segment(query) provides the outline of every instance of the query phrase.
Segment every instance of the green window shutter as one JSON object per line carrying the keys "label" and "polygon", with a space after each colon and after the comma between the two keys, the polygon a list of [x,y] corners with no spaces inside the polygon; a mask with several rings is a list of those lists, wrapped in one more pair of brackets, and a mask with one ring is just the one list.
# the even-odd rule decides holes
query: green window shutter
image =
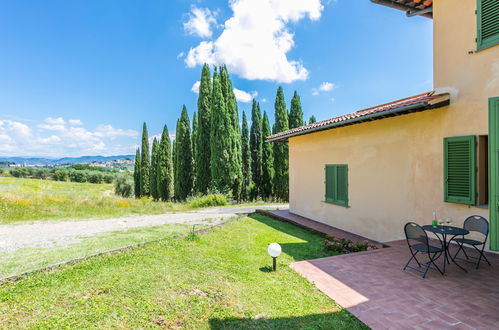
{"label": "green window shutter", "polygon": [[477,0],[477,49],[479,50],[493,46],[499,44],[499,0]]}
{"label": "green window shutter", "polygon": [[335,199],[334,178],[335,165],[326,165],[325,168],[325,201],[331,203],[333,203]]}
{"label": "green window shutter", "polygon": [[336,168],[336,203],[340,205],[347,206],[348,206],[348,169],[347,165],[337,165]]}
{"label": "green window shutter", "polygon": [[329,164],[325,166],[325,200],[326,202],[343,206],[348,206],[348,165]]}
{"label": "green window shutter", "polygon": [[448,202],[472,205],[476,203],[476,136],[462,136],[460,137],[450,137],[444,139],[444,201]]}

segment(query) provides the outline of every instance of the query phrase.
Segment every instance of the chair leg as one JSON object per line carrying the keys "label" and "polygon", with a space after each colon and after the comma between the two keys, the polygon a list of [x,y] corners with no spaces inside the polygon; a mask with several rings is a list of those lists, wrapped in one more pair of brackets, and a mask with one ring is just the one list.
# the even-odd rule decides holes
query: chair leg
{"label": "chair leg", "polygon": [[463,244],[458,242],[459,248],[452,259],[455,260],[460,251],[463,250],[464,254],[465,253],[466,257],[467,258],[468,258],[465,252],[463,248]]}
{"label": "chair leg", "polygon": [[479,252],[479,256],[478,261],[476,267],[476,269],[478,269],[482,258],[489,264],[489,266],[491,265],[487,258],[486,257],[484,253],[484,251],[485,243],[484,243],[481,250],[476,247],[477,246],[472,246]]}
{"label": "chair leg", "polygon": [[431,261],[430,261],[426,263],[426,268],[424,272],[422,277],[425,278],[428,271],[430,267]]}
{"label": "chair leg", "polygon": [[[430,263],[434,265],[436,268],[441,274],[442,275],[444,275],[444,273],[438,266],[435,262],[436,258],[435,259],[436,254],[434,254],[433,257],[430,257],[429,255],[430,261]],[[445,263],[445,260],[444,261]]]}
{"label": "chair leg", "polygon": [[403,269],[403,270],[407,270],[406,269],[410,263],[413,259],[416,260],[417,263],[420,268],[421,266],[421,265],[418,260],[417,261],[416,255],[418,252],[417,250],[414,254],[411,248],[410,250],[412,255],[411,257],[406,264]]}

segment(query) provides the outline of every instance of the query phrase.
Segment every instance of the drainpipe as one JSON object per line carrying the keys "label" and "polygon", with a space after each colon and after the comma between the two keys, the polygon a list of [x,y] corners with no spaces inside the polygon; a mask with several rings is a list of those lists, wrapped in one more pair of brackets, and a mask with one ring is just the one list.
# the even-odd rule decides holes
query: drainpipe
{"label": "drainpipe", "polygon": [[433,8],[431,7],[427,7],[427,8],[419,10],[411,11],[410,10],[406,12],[406,16],[409,17],[411,17],[419,15],[427,17],[429,17],[426,15],[434,13],[433,12]]}

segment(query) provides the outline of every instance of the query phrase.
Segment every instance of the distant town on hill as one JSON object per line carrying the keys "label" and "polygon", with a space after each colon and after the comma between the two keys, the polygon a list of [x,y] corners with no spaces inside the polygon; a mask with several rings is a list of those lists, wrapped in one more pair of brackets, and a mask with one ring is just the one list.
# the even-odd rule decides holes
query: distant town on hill
{"label": "distant town on hill", "polygon": [[42,166],[67,165],[76,164],[80,164],[101,163],[110,162],[127,161],[133,163],[136,155],[117,155],[115,156],[89,156],[71,157],[55,158],[33,157],[0,157],[0,163],[10,164],[14,165],[23,166],[33,166],[37,165]]}

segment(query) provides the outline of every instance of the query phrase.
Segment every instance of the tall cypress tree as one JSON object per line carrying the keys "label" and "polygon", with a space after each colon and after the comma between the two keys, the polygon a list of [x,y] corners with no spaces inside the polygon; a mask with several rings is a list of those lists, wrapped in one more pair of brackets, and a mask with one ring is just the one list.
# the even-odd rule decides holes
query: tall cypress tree
{"label": "tall cypress tree", "polygon": [[175,198],[181,201],[185,200],[192,192],[193,186],[193,160],[192,155],[191,134],[189,118],[185,104],[182,109],[180,120],[178,122],[176,130],[176,149],[175,151],[176,155],[175,159],[177,164],[176,165],[177,172],[174,184],[175,190]]}
{"label": "tall cypress tree", "polygon": [[222,66],[220,69],[220,80],[227,113],[230,118],[231,128],[228,132],[231,147],[229,150],[231,161],[229,165],[232,195],[236,200],[240,200],[243,185],[242,158],[241,134],[238,117],[238,110],[236,98],[233,90],[232,85],[226,66]]}
{"label": "tall cypress tree", "polygon": [[[287,142],[274,143],[274,168],[275,172],[274,179],[274,193],[277,198],[284,201],[288,200],[289,189],[288,174],[288,147]],[[275,103],[275,113],[274,134],[288,130],[288,114],[286,108],[282,87],[279,87],[277,93]]]}
{"label": "tall cypress tree", "polygon": [[263,148],[262,123],[262,119],[259,104],[253,99],[251,121],[252,119],[250,134],[251,165],[252,180],[255,185],[255,190],[251,193],[253,194],[252,198],[257,198],[260,193],[261,186],[262,182],[262,156]]}
{"label": "tall cypress tree", "polygon": [[[261,196],[265,199],[270,199],[273,195],[274,168],[274,163],[273,148],[272,143],[267,142],[263,142],[262,153],[262,176],[260,186],[260,190]],[[262,122],[262,136],[264,140],[271,135],[271,131],[268,116],[264,111]]]}
{"label": "tall cypress tree", "polygon": [[211,183],[211,171],[210,166],[211,145],[210,141],[212,96],[212,84],[210,71],[208,65],[204,64],[201,75],[198,100],[197,104],[198,110],[198,128],[194,142],[196,146],[195,148],[201,152],[195,152],[196,174],[196,190],[203,194],[207,193]]}
{"label": "tall cypress tree", "polygon": [[157,173],[158,177],[157,184],[157,189],[160,197],[162,201],[171,201],[173,197],[173,163],[172,156],[171,143],[167,126],[165,124],[159,145],[157,165]]}
{"label": "tall cypress tree", "polygon": [[243,199],[248,199],[250,195],[250,191],[252,183],[251,164],[251,154],[249,136],[247,119],[244,111],[243,110],[242,119],[242,128],[241,139],[242,155],[242,177],[243,179],[242,196]]}
{"label": "tall cypress tree", "polygon": [[142,142],[141,155],[140,174],[141,172],[140,179],[140,196],[150,196],[150,160],[148,134],[146,123],[144,123],[143,125]]}
{"label": "tall cypress tree", "polygon": [[140,169],[141,160],[140,155],[140,150],[141,149],[137,148],[135,157],[134,168],[133,179],[134,177],[134,194],[136,198],[140,198],[140,186],[141,188],[140,182],[140,178],[141,174]]}
{"label": "tall cypress tree", "polygon": [[158,174],[157,172],[158,168],[157,164],[158,158],[158,149],[159,145],[157,140],[154,136],[152,147],[151,159],[150,178],[150,193],[154,200],[158,200],[159,198],[158,185],[157,180],[158,182]]}
{"label": "tall cypress tree", "polygon": [[312,115],[309,119],[308,125],[309,124],[311,124],[317,122],[317,121],[314,115]]}
{"label": "tall cypress tree", "polygon": [[300,98],[297,92],[295,91],[292,99],[291,104],[289,119],[289,129],[291,129],[305,125],[304,124],[303,115],[301,103]]}
{"label": "tall cypress tree", "polygon": [[212,99],[210,140],[211,160],[211,178],[213,187],[217,192],[228,193],[231,189],[230,162],[232,161],[231,142],[230,133],[232,125],[230,116],[226,110],[225,101],[222,91],[220,77],[216,69],[213,76],[213,92]]}
{"label": "tall cypress tree", "polygon": [[195,111],[193,115],[192,126],[191,143],[192,147],[193,159],[193,192],[197,192],[196,163],[197,154],[198,150],[197,145],[198,123],[198,118],[196,113]]}

